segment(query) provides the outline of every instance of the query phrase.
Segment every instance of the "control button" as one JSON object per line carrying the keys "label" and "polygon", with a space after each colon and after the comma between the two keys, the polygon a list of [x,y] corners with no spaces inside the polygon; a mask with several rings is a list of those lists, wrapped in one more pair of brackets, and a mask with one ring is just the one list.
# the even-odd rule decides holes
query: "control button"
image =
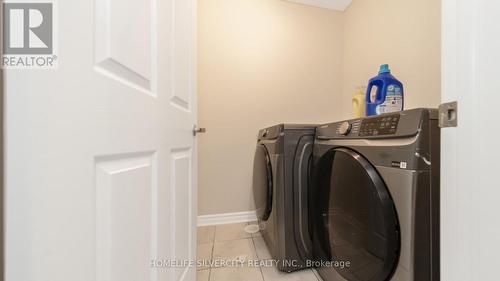
{"label": "control button", "polygon": [[346,121],[347,122],[344,122],[340,125],[339,130],[340,134],[343,135],[348,135],[351,130],[352,127],[350,123]]}

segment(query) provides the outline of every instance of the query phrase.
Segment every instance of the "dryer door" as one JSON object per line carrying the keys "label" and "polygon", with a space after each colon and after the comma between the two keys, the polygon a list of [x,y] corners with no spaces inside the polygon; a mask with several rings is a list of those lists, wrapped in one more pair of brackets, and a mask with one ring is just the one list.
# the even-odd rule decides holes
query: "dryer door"
{"label": "dryer door", "polygon": [[266,221],[268,220],[272,210],[273,188],[273,180],[271,159],[268,152],[267,148],[263,145],[259,144],[257,147],[254,160],[253,183],[254,199],[257,210],[256,209],[258,221]]}
{"label": "dryer door", "polygon": [[327,251],[326,255],[332,261],[342,261],[351,263],[349,267],[335,267],[336,271],[346,279],[352,281],[382,281],[389,280],[397,265],[400,248],[399,226],[394,204],[385,184],[373,166],[361,155],[354,151],[344,148],[337,148],[330,151],[326,158],[331,166],[322,171],[328,171],[320,176],[323,184],[319,186],[321,195],[320,200],[321,215],[320,230],[320,238],[323,249]]}

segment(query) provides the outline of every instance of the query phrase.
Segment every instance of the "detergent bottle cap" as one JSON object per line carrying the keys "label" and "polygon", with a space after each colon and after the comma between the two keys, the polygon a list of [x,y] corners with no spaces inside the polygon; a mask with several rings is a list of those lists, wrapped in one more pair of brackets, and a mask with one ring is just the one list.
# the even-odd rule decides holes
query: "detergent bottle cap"
{"label": "detergent bottle cap", "polygon": [[390,69],[388,64],[384,64],[380,66],[380,69],[379,74],[391,73]]}

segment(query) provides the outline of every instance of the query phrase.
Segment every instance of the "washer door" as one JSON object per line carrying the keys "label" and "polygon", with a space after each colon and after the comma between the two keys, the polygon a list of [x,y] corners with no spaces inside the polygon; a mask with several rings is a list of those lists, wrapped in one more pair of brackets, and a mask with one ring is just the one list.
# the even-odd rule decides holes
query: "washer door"
{"label": "washer door", "polygon": [[258,145],[256,151],[254,160],[253,183],[253,187],[255,204],[257,209],[257,218],[261,221],[266,221],[268,220],[272,210],[273,188],[273,180],[271,159],[269,155],[268,151],[264,145]]}
{"label": "washer door", "polygon": [[326,157],[330,166],[322,171],[330,171],[320,175],[322,184],[319,191],[323,195],[320,204],[321,213],[320,228],[320,242],[330,261],[338,261],[351,262],[349,267],[335,267],[336,271],[346,279],[352,281],[382,281],[389,280],[397,265],[400,249],[400,238],[398,221],[394,203],[385,184],[373,166],[361,155],[354,151],[344,148],[338,148],[330,151]]}

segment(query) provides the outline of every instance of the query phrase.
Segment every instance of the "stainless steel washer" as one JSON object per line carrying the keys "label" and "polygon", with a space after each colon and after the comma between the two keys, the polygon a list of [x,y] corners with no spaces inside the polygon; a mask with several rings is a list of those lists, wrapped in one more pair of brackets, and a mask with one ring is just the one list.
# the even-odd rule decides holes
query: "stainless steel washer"
{"label": "stainless steel washer", "polygon": [[309,186],[315,125],[280,124],[260,131],[254,162],[254,171],[253,182],[254,196],[261,234],[273,258],[278,261],[278,269],[289,272],[305,268],[312,255],[312,244],[309,232],[309,216],[308,212],[309,196]]}
{"label": "stainless steel washer", "polygon": [[339,122],[318,127],[314,147],[314,174],[312,215],[314,254],[317,261],[349,262],[349,266],[342,266],[332,263],[317,269],[325,281],[438,281],[440,276],[439,249],[439,206],[440,136],[436,110],[416,109],[397,113]]}

